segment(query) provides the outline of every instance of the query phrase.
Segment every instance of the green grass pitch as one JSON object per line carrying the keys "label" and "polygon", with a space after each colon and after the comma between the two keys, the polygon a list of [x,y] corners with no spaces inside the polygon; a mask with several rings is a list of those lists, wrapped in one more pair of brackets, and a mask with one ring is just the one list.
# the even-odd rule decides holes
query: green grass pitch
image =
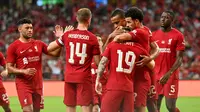
{"label": "green grass pitch", "polygon": [[[200,112],[200,97],[180,97],[177,102],[177,107],[179,108],[181,112]],[[66,108],[64,104],[63,103],[63,98],[61,97],[45,97],[45,103],[44,101],[45,107],[45,109],[40,112],[66,112]],[[10,97],[10,104],[12,111],[13,112],[22,112],[21,109],[19,102],[17,97]],[[163,100],[161,112],[167,112],[166,108],[164,104],[164,100]],[[77,108],[77,112],[81,112],[80,108]],[[2,108],[0,108],[0,112],[3,112]]]}

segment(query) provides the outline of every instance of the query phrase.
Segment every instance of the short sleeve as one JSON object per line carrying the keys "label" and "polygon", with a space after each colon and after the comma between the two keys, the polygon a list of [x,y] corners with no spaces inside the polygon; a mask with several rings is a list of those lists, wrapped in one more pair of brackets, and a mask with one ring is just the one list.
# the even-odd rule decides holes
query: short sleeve
{"label": "short sleeve", "polygon": [[95,36],[96,39],[94,40],[92,54],[95,55],[100,55],[100,51],[99,44],[98,42],[96,37]]}
{"label": "short sleeve", "polygon": [[6,62],[9,63],[15,63],[16,57],[16,53],[14,52],[16,52],[15,48],[16,50],[15,46],[11,45],[10,45],[7,50]]}
{"label": "short sleeve", "polygon": [[2,53],[0,51],[0,64],[1,66],[5,66],[6,62],[5,63],[5,59]]}
{"label": "short sleeve", "polygon": [[152,35],[153,35],[151,30],[147,29],[149,34],[150,43],[155,41],[155,40]]}
{"label": "short sleeve", "polygon": [[179,51],[181,50],[185,50],[185,44],[184,37],[181,33],[178,37],[177,42],[176,50]]}
{"label": "short sleeve", "polygon": [[132,41],[137,42],[141,44],[144,42],[147,42],[148,40],[147,36],[143,36],[146,34],[146,30],[145,33],[143,30],[139,30],[138,29],[134,30],[128,33],[132,36]]}
{"label": "short sleeve", "polygon": [[42,50],[43,53],[48,54],[47,47],[47,46],[44,42],[40,41],[41,42]]}
{"label": "short sleeve", "polygon": [[134,41],[138,41],[139,39],[137,35],[139,35],[137,33],[139,32],[136,30],[132,30],[134,31],[130,31],[129,33],[132,37],[133,42]]}

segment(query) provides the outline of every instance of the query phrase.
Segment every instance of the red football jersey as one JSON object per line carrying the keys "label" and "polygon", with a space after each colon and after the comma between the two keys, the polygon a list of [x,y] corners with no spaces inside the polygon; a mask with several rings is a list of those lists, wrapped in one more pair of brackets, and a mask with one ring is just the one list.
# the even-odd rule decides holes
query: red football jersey
{"label": "red football jersey", "polygon": [[[2,53],[0,51],[0,64],[2,67],[5,66],[6,62],[5,63],[5,59]],[[3,84],[2,83],[2,76],[0,76],[0,88],[4,88]],[[0,73],[2,72],[1,70]]]}
{"label": "red football jersey", "polygon": [[[62,37],[62,42],[63,42],[66,49],[66,62],[65,81],[67,82],[71,82],[80,83],[85,81],[86,80],[91,80],[91,65],[92,59],[94,55],[100,55],[99,45],[96,36],[90,32],[86,30],[82,30],[77,29],[66,32]],[[57,43],[59,44],[58,40]]]}
{"label": "red football jersey", "polygon": [[[183,37],[182,33],[177,30],[173,28],[171,31],[167,32],[163,32],[162,30],[158,30],[154,32],[153,31],[153,36],[158,45],[160,49],[160,53],[156,59],[155,60],[155,64],[159,66],[155,66],[155,71],[157,79],[158,80],[167,72],[168,72],[173,65],[176,60],[176,51],[184,50],[185,48],[184,35]],[[173,74],[172,76],[178,79],[178,76],[179,70],[176,70]]]}
{"label": "red football jersey", "polygon": [[137,43],[141,45],[141,46],[147,50],[148,53],[150,50],[150,42],[154,41],[152,38],[152,34],[148,27],[144,26],[143,28],[139,28],[132,30],[134,31],[129,32],[129,33],[132,37],[132,41]]}
{"label": "red football jersey", "polygon": [[107,46],[105,52],[104,50],[103,56],[107,57],[110,61],[109,68],[110,66],[110,74],[108,79],[107,86],[106,86],[108,90],[121,90],[126,91],[133,92],[133,76],[135,61],[138,61],[140,57],[138,56],[143,55],[147,55],[147,53],[141,46],[134,43],[133,42],[119,43],[112,42]]}
{"label": "red football jersey", "polygon": [[41,41],[32,39],[30,42],[26,43],[24,43],[19,40],[14,41],[8,48],[7,51],[7,57],[6,59],[7,63],[12,63],[16,64],[16,68],[21,69],[31,68],[35,68],[37,70],[36,74],[32,76],[26,74],[16,75],[16,81],[17,89],[28,87],[32,87],[34,89],[40,89],[43,87],[42,80],[42,58],[42,53],[48,54],[47,53],[47,45]]}
{"label": "red football jersey", "polygon": [[[148,27],[144,26],[143,28],[138,28],[128,33],[132,35],[132,40],[137,43],[141,45],[144,49],[145,47],[145,51],[146,49],[149,54],[150,50],[150,43],[154,41],[153,36],[152,38],[152,33]],[[138,81],[142,81],[140,80],[146,81],[150,81],[149,69],[145,66],[146,67],[138,68],[140,67],[136,68],[135,75],[135,80]]]}

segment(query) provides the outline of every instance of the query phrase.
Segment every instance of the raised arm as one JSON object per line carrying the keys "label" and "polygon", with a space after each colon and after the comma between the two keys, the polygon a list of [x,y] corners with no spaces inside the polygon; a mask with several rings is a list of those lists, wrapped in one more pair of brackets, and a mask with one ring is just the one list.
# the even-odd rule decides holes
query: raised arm
{"label": "raised arm", "polygon": [[63,29],[60,25],[56,25],[55,27],[55,31],[53,31],[53,32],[56,38],[57,36],[58,39],[50,43],[47,48],[48,54],[52,56],[56,56],[56,57],[60,56],[62,46],[64,45],[62,41],[62,37],[65,32],[71,30],[73,30],[73,27],[71,26],[66,26],[65,31],[63,31]]}
{"label": "raised arm", "polygon": [[[59,39],[52,42],[48,45],[47,49],[48,53],[53,53],[55,51],[56,52],[57,51],[58,53],[59,49],[63,48],[62,47],[62,43],[63,44],[60,38]],[[59,44],[60,42],[60,46]],[[59,43],[58,44],[58,42],[59,42]]]}

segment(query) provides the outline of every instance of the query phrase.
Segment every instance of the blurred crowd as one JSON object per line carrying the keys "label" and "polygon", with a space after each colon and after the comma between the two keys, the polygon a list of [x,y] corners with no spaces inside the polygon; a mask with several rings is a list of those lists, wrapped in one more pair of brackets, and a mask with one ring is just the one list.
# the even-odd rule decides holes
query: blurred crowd
{"label": "blurred crowd", "polygon": [[[72,25],[76,27],[76,12],[79,8],[83,7],[87,7],[91,9],[93,16],[92,23],[89,30],[96,34],[101,35],[104,42],[111,31],[112,32],[113,28],[109,20],[111,12],[116,8],[120,8],[125,10],[132,6],[137,6],[143,10],[145,15],[143,23],[147,26],[153,31],[159,28],[159,20],[161,13],[165,10],[172,10],[176,13],[176,18],[174,26],[181,31],[184,35],[186,42],[186,49],[183,61],[181,68],[180,79],[200,79],[200,15],[200,6],[199,8],[200,0],[137,0],[114,0],[106,5],[104,4],[98,4],[98,6],[94,0],[71,0],[71,2],[67,2],[64,4],[51,5],[39,6],[31,4],[25,3],[20,6],[13,2],[12,6],[4,7],[0,7],[0,49],[6,57],[6,50],[10,43],[19,37],[17,30],[16,23],[20,18],[27,17],[32,19],[34,27],[34,38],[39,39],[48,44],[52,41],[56,39],[53,34],[54,26],[58,24],[64,27],[67,25]],[[43,68],[44,78],[47,80],[63,80],[63,74],[65,62],[65,58],[62,54],[60,58],[54,58],[49,56],[43,55]]]}

